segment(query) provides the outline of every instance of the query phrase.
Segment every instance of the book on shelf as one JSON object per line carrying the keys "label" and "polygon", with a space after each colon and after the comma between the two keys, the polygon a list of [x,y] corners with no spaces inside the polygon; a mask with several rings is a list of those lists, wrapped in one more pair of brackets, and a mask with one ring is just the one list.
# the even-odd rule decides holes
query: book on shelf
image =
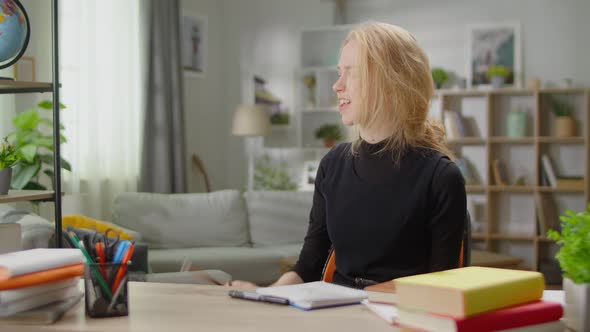
{"label": "book on shelf", "polygon": [[406,308],[449,315],[458,318],[465,318],[473,315],[541,299],[544,287],[544,279],[542,274],[538,272],[493,268],[474,266],[430,273],[395,279],[398,305]]}
{"label": "book on shelf", "polygon": [[393,280],[388,281],[365,287],[364,290],[368,292],[368,301],[375,303],[393,304],[397,304],[397,296],[395,290],[395,284]]}
{"label": "book on shelf", "polygon": [[40,307],[16,313],[6,317],[0,317],[0,322],[11,324],[31,325],[48,324],[52,324],[61,318],[64,314],[78,303],[80,302],[84,295],[81,291],[78,294],[64,300],[51,303]]}
{"label": "book on shelf", "polygon": [[556,172],[550,159],[548,155],[547,154],[543,154],[541,158],[542,160],[543,169],[547,177],[548,182],[551,187],[556,187],[557,185],[557,179]]}
{"label": "book on shelf", "polygon": [[561,228],[560,223],[560,219],[558,213],[558,209],[555,203],[554,198],[550,195],[544,195],[539,195],[540,199],[540,206],[543,214],[545,231],[542,235],[546,235],[546,231],[550,229],[559,231]]}
{"label": "book on shelf", "polygon": [[445,130],[447,139],[455,139],[467,136],[466,125],[460,113],[458,112],[445,110],[443,113],[444,115],[443,123]]}
{"label": "book on shelf", "polygon": [[451,316],[408,309],[401,307],[397,307],[397,320],[399,324],[407,327],[416,328],[420,330],[446,332],[481,331],[479,332],[495,331],[511,329],[557,321],[563,316],[563,308],[561,304],[556,302],[536,301],[511,307],[496,310],[465,318],[459,319]]}
{"label": "book on shelf", "polygon": [[538,235],[545,236],[547,233],[548,228],[547,226],[547,222],[543,205],[543,200],[542,195],[541,195],[537,193],[534,198],[535,200],[535,205],[537,217],[537,219]]}
{"label": "book on shelf", "polygon": [[379,303],[373,302],[369,300],[362,300],[361,303],[362,304],[373,313],[384,320],[391,325],[398,325],[398,312],[396,306],[392,304]]}
{"label": "book on shelf", "polygon": [[456,158],[455,163],[459,169],[464,178],[466,186],[467,185],[476,185],[480,184],[479,178],[473,167],[467,158]]}
{"label": "book on shelf", "polygon": [[0,281],[6,280],[12,277],[60,267],[70,265],[83,263],[83,257],[81,251],[77,249],[53,249],[39,248],[9,253],[0,255]]}
{"label": "book on shelf", "polygon": [[300,309],[307,310],[360,303],[362,300],[367,299],[367,292],[330,283],[319,281],[293,285],[258,288],[256,292],[260,294],[284,298],[288,299],[290,305]]}
{"label": "book on shelf", "polygon": [[500,160],[496,159],[493,162],[492,169],[494,178],[494,182],[496,185],[503,186],[508,185],[506,172]]}

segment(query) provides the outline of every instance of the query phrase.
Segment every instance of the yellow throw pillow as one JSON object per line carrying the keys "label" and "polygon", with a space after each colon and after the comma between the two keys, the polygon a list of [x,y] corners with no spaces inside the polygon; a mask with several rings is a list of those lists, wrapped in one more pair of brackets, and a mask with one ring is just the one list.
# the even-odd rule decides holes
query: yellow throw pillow
{"label": "yellow throw pillow", "polygon": [[119,235],[121,240],[134,240],[133,236],[129,235],[120,228],[113,225],[107,224],[105,222],[81,215],[67,215],[62,217],[62,228],[69,226],[82,229],[94,230],[103,233],[110,228],[117,232]]}

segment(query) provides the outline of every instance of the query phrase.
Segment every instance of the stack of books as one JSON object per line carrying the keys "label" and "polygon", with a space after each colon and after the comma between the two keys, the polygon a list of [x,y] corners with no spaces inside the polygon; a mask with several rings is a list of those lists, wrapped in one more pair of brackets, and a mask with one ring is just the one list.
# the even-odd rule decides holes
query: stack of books
{"label": "stack of books", "polygon": [[82,296],[79,284],[79,280],[84,271],[82,253],[77,249],[33,249],[0,255],[0,320],[12,320],[16,317],[25,317],[32,312],[39,316],[38,308],[47,308],[50,312],[52,308],[64,308],[65,303],[75,304]]}
{"label": "stack of books", "polygon": [[531,331],[563,331],[566,327],[560,320],[563,314],[563,309],[560,303],[546,301],[542,300],[544,285],[543,275],[537,272],[481,267],[468,267],[395,279],[397,301],[397,322],[404,331],[495,331],[508,330],[512,332]]}

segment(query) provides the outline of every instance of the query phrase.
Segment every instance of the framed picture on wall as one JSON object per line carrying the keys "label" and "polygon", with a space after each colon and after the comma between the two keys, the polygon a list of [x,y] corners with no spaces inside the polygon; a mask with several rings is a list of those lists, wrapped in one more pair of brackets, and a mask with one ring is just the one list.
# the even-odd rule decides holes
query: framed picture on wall
{"label": "framed picture on wall", "polygon": [[486,73],[491,66],[504,66],[508,71],[508,75],[504,82],[507,87],[522,87],[521,50],[520,23],[502,23],[500,24],[480,24],[468,26],[468,46],[467,51],[468,67],[468,80],[469,86],[474,88],[481,87],[490,87],[491,82]]}
{"label": "framed picture on wall", "polygon": [[205,16],[193,13],[189,13],[185,12],[182,18],[181,44],[182,54],[182,63],[185,73],[194,74],[197,76],[204,76],[206,71],[207,57],[207,19]]}
{"label": "framed picture on wall", "polygon": [[13,65],[14,69],[14,78],[16,81],[31,82],[35,81],[35,58],[28,56],[23,56]]}
{"label": "framed picture on wall", "polygon": [[319,166],[320,160],[311,160],[309,161],[305,161],[304,163],[302,181],[301,186],[301,190],[314,190],[315,179]]}

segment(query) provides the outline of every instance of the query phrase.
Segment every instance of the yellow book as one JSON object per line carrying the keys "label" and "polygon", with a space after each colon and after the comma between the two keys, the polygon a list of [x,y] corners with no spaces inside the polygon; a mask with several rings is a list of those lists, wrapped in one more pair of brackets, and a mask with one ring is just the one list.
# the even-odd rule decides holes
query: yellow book
{"label": "yellow book", "polygon": [[407,308],[448,315],[459,318],[465,318],[476,314],[525,303],[537,300],[542,297],[544,286],[544,279],[542,274],[538,272],[504,269],[481,267],[467,267],[394,279],[396,289],[398,305]]}

